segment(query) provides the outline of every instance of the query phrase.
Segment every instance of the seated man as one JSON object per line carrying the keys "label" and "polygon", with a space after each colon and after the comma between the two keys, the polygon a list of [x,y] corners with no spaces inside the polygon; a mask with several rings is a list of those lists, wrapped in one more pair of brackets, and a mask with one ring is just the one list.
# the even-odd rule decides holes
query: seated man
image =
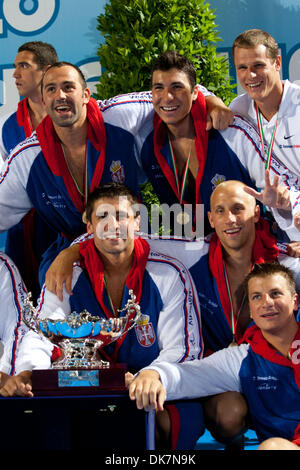
{"label": "seated man", "polygon": [[6,381],[15,371],[16,356],[20,341],[25,331],[21,322],[21,311],[26,294],[26,290],[18,270],[14,264],[8,256],[0,251],[0,276],[1,280],[0,299],[3,310],[0,319],[0,390]]}
{"label": "seated man", "polygon": [[[73,295],[69,296],[65,291],[62,301],[46,289],[42,290],[39,308],[41,317],[53,317],[58,311],[65,314],[75,310],[79,312],[86,309],[96,315],[106,318],[117,317],[129,298],[129,289],[132,289],[140,305],[143,316],[143,322],[127,332],[126,336],[104,348],[105,354],[116,361],[128,364],[129,370],[134,373],[144,366],[164,360],[179,362],[202,357],[202,344],[200,312],[189,273],[180,262],[151,250],[148,243],[140,238],[134,238],[134,232],[139,226],[139,217],[133,210],[138,207],[136,196],[124,186],[114,183],[109,183],[94,190],[89,196],[86,209],[87,229],[95,237],[81,244],[82,266],[76,265],[73,271]],[[201,404],[196,401],[187,405],[180,402],[158,417],[158,429],[162,421],[166,424],[166,444],[172,448],[187,449],[193,448],[199,436],[203,431],[203,421]],[[29,332],[23,340],[16,367],[18,375],[10,380],[2,390],[2,395],[19,394],[32,397],[30,382],[31,370],[35,368],[49,368],[51,364],[52,344],[41,340],[34,332]]]}
{"label": "seated man", "polygon": [[[249,329],[244,337],[244,343],[238,346],[224,349],[202,360],[197,360],[181,365],[172,364],[165,362],[141,371],[129,386],[130,399],[136,399],[138,409],[154,407],[162,411],[165,398],[169,400],[184,398],[189,399],[221,393],[230,390],[244,393],[248,403],[253,427],[261,441],[274,437],[282,438],[290,449],[299,449],[300,441],[300,405],[299,382],[300,363],[299,359],[300,329],[295,316],[295,311],[298,307],[298,298],[292,273],[289,269],[277,263],[265,263],[255,265],[245,281],[246,294],[249,302],[251,317],[255,324]],[[280,443],[275,440],[273,444]]]}

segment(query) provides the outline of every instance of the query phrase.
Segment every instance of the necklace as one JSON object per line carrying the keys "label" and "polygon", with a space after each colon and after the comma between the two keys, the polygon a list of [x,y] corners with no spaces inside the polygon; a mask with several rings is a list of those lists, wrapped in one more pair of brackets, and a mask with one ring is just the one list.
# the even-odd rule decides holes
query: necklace
{"label": "necklace", "polygon": [[84,188],[84,192],[82,191],[81,190],[75,178],[69,165],[68,159],[66,155],[65,149],[63,144],[61,144],[62,149],[65,161],[69,172],[76,188],[78,192],[84,200],[84,204],[86,205],[88,194],[88,175],[87,160],[86,149],[85,152],[85,177]]}

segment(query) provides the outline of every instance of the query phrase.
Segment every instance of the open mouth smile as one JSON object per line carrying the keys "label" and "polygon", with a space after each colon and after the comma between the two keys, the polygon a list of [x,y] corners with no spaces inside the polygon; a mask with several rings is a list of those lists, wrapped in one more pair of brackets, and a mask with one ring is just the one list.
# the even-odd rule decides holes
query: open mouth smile
{"label": "open mouth smile", "polygon": [[239,227],[235,227],[237,228],[232,228],[224,230],[224,233],[227,235],[234,235],[238,234],[241,230],[241,228]]}

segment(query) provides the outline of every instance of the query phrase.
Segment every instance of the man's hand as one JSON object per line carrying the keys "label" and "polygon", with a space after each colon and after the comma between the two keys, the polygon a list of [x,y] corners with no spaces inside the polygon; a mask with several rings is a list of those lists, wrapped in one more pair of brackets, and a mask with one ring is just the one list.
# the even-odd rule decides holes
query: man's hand
{"label": "man's hand", "polygon": [[300,212],[297,212],[294,216],[294,224],[298,231],[300,231]]}
{"label": "man's hand", "polygon": [[153,370],[146,370],[140,372],[134,380],[130,382],[129,389],[129,396],[131,400],[136,400],[136,404],[138,409],[144,409],[148,411],[154,408],[155,410],[160,411],[164,410],[163,406],[166,396],[166,391],[161,383],[159,373]]}
{"label": "man's hand", "polygon": [[300,241],[292,241],[294,242],[290,242],[287,247],[287,251],[288,255],[295,258],[299,258],[300,256]]}
{"label": "man's hand", "polygon": [[277,175],[274,176],[273,183],[271,183],[270,176],[270,171],[266,169],[265,174],[265,187],[263,192],[259,192],[249,187],[245,186],[244,191],[254,197],[263,204],[268,207],[284,210],[291,210],[290,196],[289,189],[284,186],[279,185],[279,176]]}
{"label": "man's hand", "polygon": [[10,376],[6,379],[4,384],[0,390],[0,395],[4,397],[20,396],[29,397],[33,397],[31,379],[32,371],[24,371],[19,374],[15,376]]}
{"label": "man's hand", "polygon": [[80,260],[79,249],[79,244],[75,244],[61,251],[55,259],[49,268],[46,274],[45,279],[45,283],[48,290],[53,293],[56,294],[60,301],[64,300],[63,299],[63,285],[65,284],[66,291],[70,295],[72,295],[72,283],[73,263]]}
{"label": "man's hand", "polygon": [[11,376],[3,372],[0,372],[0,391],[1,389],[4,385],[6,382]]}
{"label": "man's hand", "polygon": [[234,115],[231,109],[226,106],[221,99],[215,96],[207,96],[205,97],[207,108],[207,120],[206,129],[207,131],[213,128],[220,130],[223,130],[232,125],[234,119]]}

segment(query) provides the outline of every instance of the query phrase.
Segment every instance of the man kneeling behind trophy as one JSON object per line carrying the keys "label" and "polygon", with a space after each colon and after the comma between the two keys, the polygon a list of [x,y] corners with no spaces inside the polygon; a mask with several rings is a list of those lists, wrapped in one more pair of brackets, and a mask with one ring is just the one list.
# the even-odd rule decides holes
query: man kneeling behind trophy
{"label": "man kneeling behind trophy", "polygon": [[[94,190],[89,196],[86,207],[87,232],[92,236],[80,244],[81,263],[73,264],[72,293],[64,289],[62,300],[43,287],[36,311],[40,330],[46,329],[46,336],[53,338],[68,337],[67,331],[74,329],[74,321],[78,319],[78,312],[84,312],[90,331],[87,336],[99,339],[100,353],[109,362],[108,369],[114,364],[127,363],[127,379],[142,368],[161,361],[182,362],[202,357],[202,344],[199,306],[189,274],[183,265],[175,259],[151,250],[147,241],[134,235],[139,229],[140,218],[137,198],[127,187],[116,183],[109,183]],[[22,342],[16,365],[16,375],[10,378],[0,392],[4,396],[16,395],[32,397],[35,392],[33,377],[35,371],[43,372],[47,369],[59,368],[66,359],[66,347],[62,355],[56,344],[62,345],[57,341],[52,342],[33,331],[28,331]],[[204,428],[201,404],[197,401],[179,401],[168,405],[165,410],[157,413],[156,428],[160,439],[157,444],[174,449],[193,449]],[[105,332],[100,324],[103,320],[114,323],[117,318],[130,315],[125,327],[113,337],[109,334],[109,344],[104,340]],[[72,370],[78,365],[70,359]],[[90,361],[91,369],[99,367]],[[84,324],[81,319],[79,330]],[[124,375],[122,386],[125,387]],[[65,329],[59,329],[62,324]]]}

